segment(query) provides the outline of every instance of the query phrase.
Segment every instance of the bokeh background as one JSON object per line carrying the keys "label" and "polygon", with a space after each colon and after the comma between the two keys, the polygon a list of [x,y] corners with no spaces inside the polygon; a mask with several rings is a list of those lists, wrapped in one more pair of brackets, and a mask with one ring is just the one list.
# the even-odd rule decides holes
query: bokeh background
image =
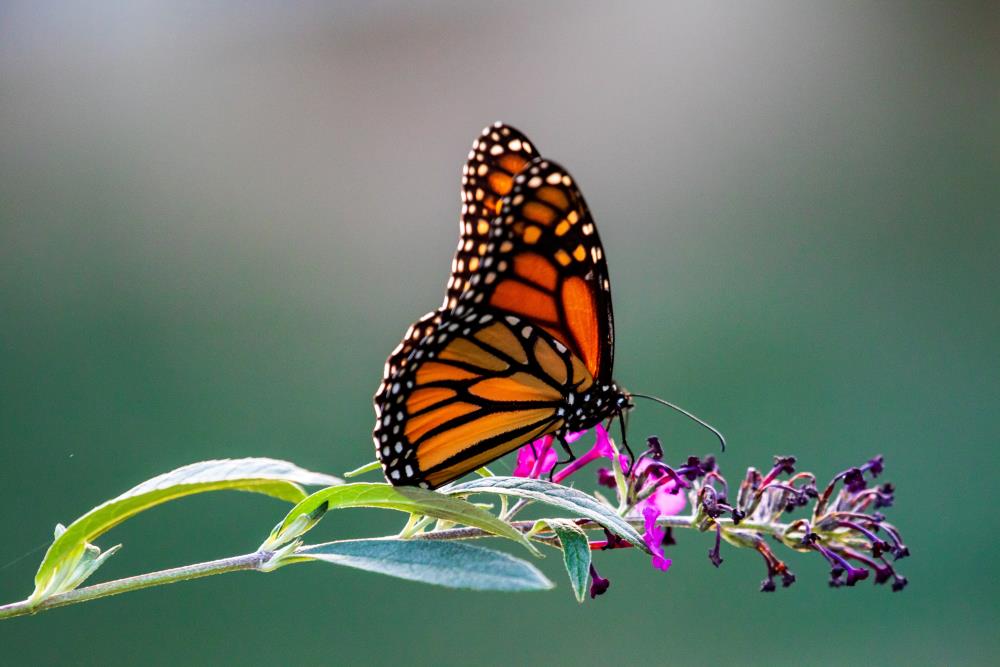
{"label": "bokeh background", "polygon": [[[540,564],[560,588],[550,593],[511,595],[456,592],[315,564],[268,575],[237,574],[136,593],[0,624],[0,662],[7,664],[596,664],[657,662],[764,664],[997,664],[996,495],[1000,353],[1000,16],[997,3],[648,3],[611,8],[603,3],[104,3],[0,4],[0,526],[0,601],[24,598],[53,526],[153,475],[196,460],[253,455],[287,458],[312,469],[338,473],[371,460],[371,399],[386,357],[410,322],[439,303],[456,237],[460,165],[479,128],[500,118],[517,126],[576,175],[598,220],[610,262],[618,327],[617,376],[626,386],[672,399],[715,423],[732,443],[720,462],[729,475],[789,453],[823,478],[881,451],[900,492],[890,515],[907,537],[914,556],[900,565],[912,584],[902,595],[870,585],[830,591],[820,558],[790,555],[800,583],[769,596],[756,592],[764,571],[756,554],[726,550],[721,570],[710,567],[707,536],[680,533],[670,573],[658,573],[634,552],[599,555],[611,592],[578,607],[555,556]],[[203,496],[156,509],[99,540],[126,545],[98,576],[104,579],[252,550],[286,510],[276,500],[232,493]],[[634,434],[661,434],[673,459],[714,449],[710,435],[669,412],[644,403],[634,415]],[[394,531],[399,515],[354,511],[328,517],[312,536],[317,540]]]}

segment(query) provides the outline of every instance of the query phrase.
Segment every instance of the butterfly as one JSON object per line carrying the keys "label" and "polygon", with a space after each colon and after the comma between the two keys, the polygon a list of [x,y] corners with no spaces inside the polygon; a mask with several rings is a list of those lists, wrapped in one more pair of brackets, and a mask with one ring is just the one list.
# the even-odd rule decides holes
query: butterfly
{"label": "butterfly", "polygon": [[463,168],[460,237],[442,306],[413,323],[386,362],[383,379],[374,397],[376,420],[373,436],[377,457],[390,484],[437,488],[547,434],[565,443],[565,436],[618,416],[630,406],[629,397],[613,380],[614,326],[607,263],[594,220],[574,179],[559,164],[539,156],[533,143],[511,126],[500,123],[487,127],[476,140]]}

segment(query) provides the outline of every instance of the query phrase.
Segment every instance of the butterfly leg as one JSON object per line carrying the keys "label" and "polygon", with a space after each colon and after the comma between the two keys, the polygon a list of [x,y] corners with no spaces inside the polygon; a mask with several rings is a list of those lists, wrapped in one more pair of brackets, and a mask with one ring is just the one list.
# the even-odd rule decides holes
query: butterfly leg
{"label": "butterfly leg", "polygon": [[539,453],[535,446],[534,442],[530,442],[529,445],[532,451],[533,456],[535,461],[537,461],[539,457]]}
{"label": "butterfly leg", "polygon": [[569,463],[577,458],[567,442],[564,436],[558,434],[557,438],[562,448],[567,454],[567,459],[562,461],[557,461],[548,474],[548,481],[553,482],[553,474],[558,467]]}
{"label": "butterfly leg", "polygon": [[629,470],[622,471],[627,475],[631,472],[636,462],[634,454],[627,441],[627,431],[625,415],[623,410],[617,413],[619,421],[623,447],[627,453],[629,464]]}

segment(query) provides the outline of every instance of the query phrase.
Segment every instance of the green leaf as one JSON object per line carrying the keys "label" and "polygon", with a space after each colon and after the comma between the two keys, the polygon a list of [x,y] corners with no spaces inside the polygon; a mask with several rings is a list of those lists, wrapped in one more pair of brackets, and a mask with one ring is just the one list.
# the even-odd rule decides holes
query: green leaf
{"label": "green leaf", "polygon": [[60,590],[72,590],[80,585],[122,547],[120,543],[103,552],[96,546],[88,543],[85,547],[83,554],[76,566],[68,575],[60,586]]}
{"label": "green leaf", "polygon": [[343,474],[344,478],[351,478],[377,470],[381,467],[380,462],[376,460]]}
{"label": "green leaf", "polygon": [[260,546],[261,550],[270,551],[300,536],[312,527],[319,519],[311,520],[325,503],[327,509],[358,507],[386,508],[476,527],[492,534],[517,541],[536,555],[541,555],[522,532],[486,511],[462,499],[417,487],[397,487],[382,483],[351,483],[324,489],[311,495],[294,507],[272,531],[268,539]]}
{"label": "green leaf", "polygon": [[333,542],[301,548],[295,552],[297,557],[305,557],[405,579],[448,587],[485,591],[527,591],[551,589],[555,585],[530,563],[505,553],[460,542],[450,541],[382,539],[364,539]]}
{"label": "green leaf", "polygon": [[592,555],[588,538],[585,532],[572,521],[563,519],[547,519],[543,521],[558,535],[562,549],[564,562],[573,590],[578,602],[584,602],[586,594]]}
{"label": "green leaf", "polygon": [[444,488],[442,492],[450,494],[491,493],[516,496],[541,502],[573,512],[577,515],[591,519],[634,545],[648,552],[648,548],[639,533],[626,521],[612,510],[593,497],[578,490],[543,480],[515,477],[494,477],[477,479]]}
{"label": "green leaf", "polygon": [[291,502],[298,502],[307,496],[299,485],[328,485],[342,483],[339,478],[306,470],[289,462],[266,458],[246,458],[205,461],[185,466],[146,481],[89,511],[64,529],[57,528],[56,537],[46,553],[35,576],[35,591],[29,599],[37,602],[55,593],[70,590],[81,582],[81,575],[89,576],[113,551],[106,552],[101,559],[88,557],[93,547],[89,543],[108,530],[138,513],[168,501],[193,494],[228,489],[261,493]]}

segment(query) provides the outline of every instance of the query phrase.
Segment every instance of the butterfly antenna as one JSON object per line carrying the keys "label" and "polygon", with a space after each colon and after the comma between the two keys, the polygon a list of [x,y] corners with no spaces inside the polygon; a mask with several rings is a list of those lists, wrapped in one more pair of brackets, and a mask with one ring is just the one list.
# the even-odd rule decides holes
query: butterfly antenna
{"label": "butterfly antenna", "polygon": [[668,407],[684,415],[710,431],[719,439],[722,450],[725,451],[726,447],[726,441],[724,436],[719,430],[690,412],[678,406],[663,399],[653,396],[635,393],[630,393],[629,396],[638,398],[642,398],[656,402]]}
{"label": "butterfly antenna", "polygon": [[0,570],[4,570],[12,566],[35,553],[39,552],[44,548],[50,545],[52,541],[47,541],[35,547],[23,554],[0,566]]}

